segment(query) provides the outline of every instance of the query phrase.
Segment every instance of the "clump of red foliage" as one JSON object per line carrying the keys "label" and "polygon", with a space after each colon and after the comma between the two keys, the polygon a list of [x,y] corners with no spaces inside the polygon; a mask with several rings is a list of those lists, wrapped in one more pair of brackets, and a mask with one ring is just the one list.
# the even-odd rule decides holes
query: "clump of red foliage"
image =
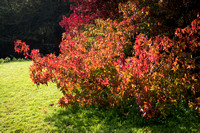
{"label": "clump of red foliage", "polygon": [[[68,18],[64,18],[61,24],[69,32],[63,33],[63,38],[60,47],[61,54],[58,56],[51,54],[41,57],[38,50],[33,50],[30,55],[28,53],[29,48],[25,43],[18,40],[14,43],[16,52],[23,52],[33,58],[33,65],[30,67],[31,77],[35,84],[46,84],[54,81],[65,96],[58,101],[62,107],[66,107],[72,104],[80,104],[88,106],[95,104],[102,106],[121,106],[131,100],[136,99],[137,105],[139,106],[144,117],[149,118],[156,117],[158,113],[167,116],[171,108],[175,106],[182,101],[186,101],[191,108],[200,112],[200,104],[199,100],[200,72],[194,70],[199,70],[198,60],[193,56],[200,51],[200,42],[199,38],[200,24],[200,18],[195,19],[190,25],[183,29],[177,28],[173,40],[166,36],[156,36],[148,38],[146,35],[138,33],[140,29],[140,25],[134,25],[134,21],[143,21],[149,14],[150,7],[137,8],[137,4],[132,1],[125,2],[114,8],[124,15],[121,21],[110,19],[104,20],[99,18],[104,11],[103,9],[109,9],[113,2],[109,3],[106,1],[73,0],[78,3],[78,7],[73,7],[74,13]],[[94,3],[103,2],[102,7],[93,6]],[[112,12],[106,10],[108,13],[104,19],[110,16],[112,17]],[[87,17],[87,10],[92,13]],[[133,36],[136,36],[135,42],[132,41]],[[128,52],[131,53],[131,56],[126,56]],[[79,23],[81,21],[81,29]],[[83,6],[86,4],[88,7]]]}

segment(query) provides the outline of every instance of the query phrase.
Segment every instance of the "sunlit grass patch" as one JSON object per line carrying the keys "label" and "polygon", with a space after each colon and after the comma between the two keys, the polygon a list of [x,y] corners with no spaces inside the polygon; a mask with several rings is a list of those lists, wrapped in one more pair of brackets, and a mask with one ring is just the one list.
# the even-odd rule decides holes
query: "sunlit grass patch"
{"label": "sunlit grass patch", "polygon": [[[17,62],[5,63],[0,65],[0,122],[0,131],[9,131],[7,132],[16,131],[27,131],[31,132],[39,130],[45,130],[49,126],[48,122],[43,121],[47,115],[51,115],[54,111],[54,108],[57,109],[56,105],[58,100],[62,95],[56,87],[56,86],[52,84],[48,86],[40,86],[37,88],[33,83],[29,77],[29,66],[33,63],[30,61],[23,62]],[[47,110],[48,112],[46,115],[42,110]],[[54,106],[49,106],[49,104],[54,104]],[[39,105],[41,108],[39,109]]]}

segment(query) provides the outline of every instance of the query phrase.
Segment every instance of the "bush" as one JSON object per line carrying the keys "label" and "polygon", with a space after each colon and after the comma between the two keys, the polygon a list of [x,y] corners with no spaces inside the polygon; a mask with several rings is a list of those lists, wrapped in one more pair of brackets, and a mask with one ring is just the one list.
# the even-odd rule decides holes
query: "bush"
{"label": "bush", "polygon": [[5,62],[4,59],[1,58],[0,61],[0,63],[4,63]]}
{"label": "bush", "polygon": [[1,58],[0,61],[0,63],[7,63],[13,61],[24,61],[29,59],[18,58],[18,59],[14,57],[13,58],[12,60],[10,57],[6,57],[5,59]]}
{"label": "bush", "polygon": [[17,61],[17,60],[14,56],[12,60],[13,61]]}
{"label": "bush", "polygon": [[23,58],[19,58],[19,59],[16,60],[18,61],[24,61],[24,59]]}
{"label": "bush", "polygon": [[[55,83],[65,96],[58,101],[62,107],[66,107],[70,105],[79,104],[89,106],[93,104],[106,107],[122,107],[128,103],[135,100],[144,118],[150,118],[158,116],[160,114],[165,117],[169,115],[171,109],[177,106],[178,103],[184,100],[190,108],[200,110],[199,104],[200,104],[199,98],[200,74],[198,66],[199,61],[194,58],[200,51],[199,35],[200,25],[200,18],[195,19],[190,25],[182,29],[178,28],[172,40],[166,36],[154,36],[150,38],[143,34],[137,33],[140,31],[137,25],[133,25],[135,21],[143,21],[148,15],[150,10],[148,6],[141,9],[133,8],[134,4],[130,1],[119,6],[119,10],[123,13],[123,21],[107,19],[108,20],[96,19],[94,24],[89,24],[78,28],[74,28],[72,33],[63,33],[62,41],[60,45],[60,55],[50,54],[42,58],[38,50],[32,50],[31,54],[28,54],[28,46],[19,40],[15,42],[15,51],[24,53],[26,57],[31,57],[34,63],[30,68],[31,73],[31,77],[35,84],[46,84],[51,81]],[[138,10],[136,15],[135,10]]]}
{"label": "bush", "polygon": [[10,57],[6,57],[4,61],[6,62],[10,62],[11,60],[11,58]]}

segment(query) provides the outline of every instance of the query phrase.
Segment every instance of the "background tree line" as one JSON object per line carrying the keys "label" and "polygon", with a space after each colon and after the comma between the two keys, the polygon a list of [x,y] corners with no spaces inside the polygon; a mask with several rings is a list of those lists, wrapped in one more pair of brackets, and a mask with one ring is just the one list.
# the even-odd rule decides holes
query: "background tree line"
{"label": "background tree line", "polygon": [[62,14],[63,15],[69,16],[70,12],[70,5],[68,1],[63,2],[63,0],[1,0],[0,3],[0,58],[11,57],[20,57],[20,55],[14,53],[13,44],[14,40],[19,39],[27,42],[27,44],[30,44],[30,48],[36,48],[40,49],[41,53],[45,54],[54,52],[56,53],[60,52],[58,47],[61,40],[61,35],[64,30],[60,27],[59,22],[62,18]]}

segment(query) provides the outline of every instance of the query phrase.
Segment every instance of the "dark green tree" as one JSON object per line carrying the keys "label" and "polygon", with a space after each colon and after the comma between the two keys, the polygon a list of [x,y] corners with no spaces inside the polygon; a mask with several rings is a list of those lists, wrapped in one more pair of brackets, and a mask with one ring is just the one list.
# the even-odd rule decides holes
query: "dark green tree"
{"label": "dark green tree", "polygon": [[53,52],[59,52],[58,46],[61,40],[60,36],[63,30],[59,25],[59,21],[61,21],[63,15],[69,16],[70,12],[70,6],[69,2],[64,2],[61,0],[1,0],[0,3],[0,58],[4,58],[8,56],[19,56],[14,52],[13,45],[13,41],[17,39],[25,40],[28,44],[32,45],[29,47],[39,48],[42,53],[45,54]]}

